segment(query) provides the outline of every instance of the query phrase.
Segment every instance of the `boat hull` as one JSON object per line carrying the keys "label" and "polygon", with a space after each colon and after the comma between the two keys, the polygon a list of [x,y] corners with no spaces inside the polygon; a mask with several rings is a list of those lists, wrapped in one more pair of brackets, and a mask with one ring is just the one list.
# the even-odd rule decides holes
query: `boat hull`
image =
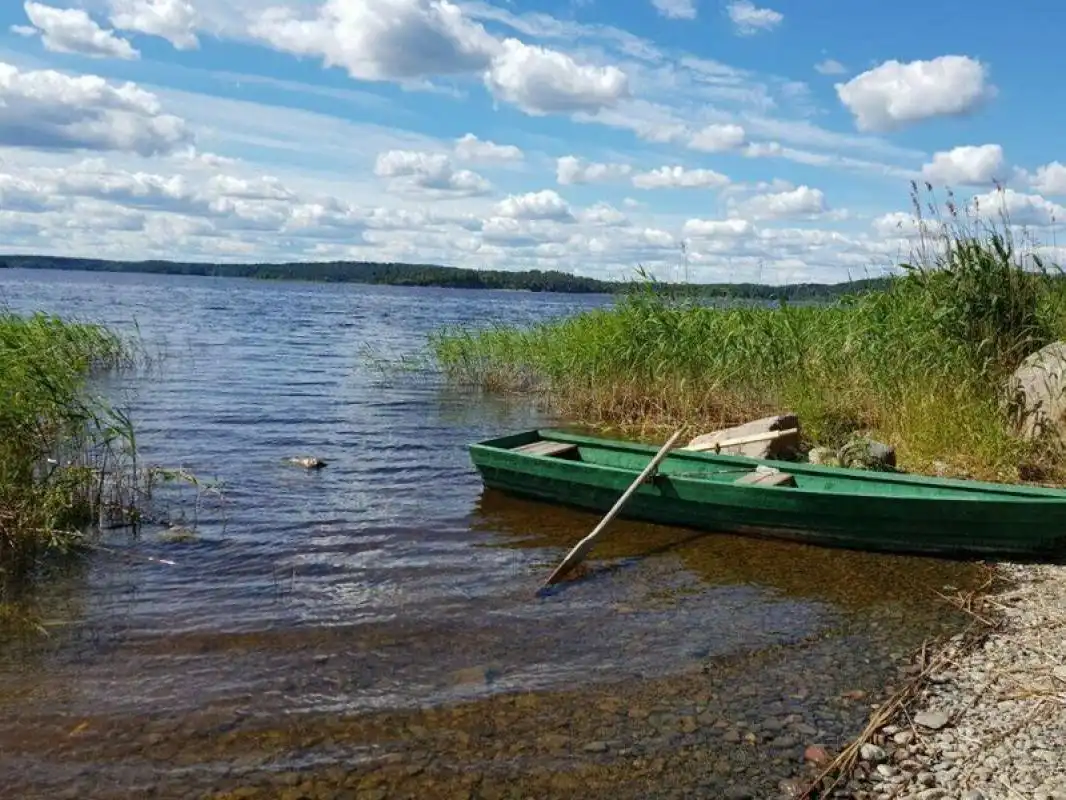
{"label": "boat hull", "polygon": [[[850,470],[793,465],[736,457],[676,453],[667,458],[658,476],[638,489],[619,515],[624,518],[709,531],[777,538],[820,545],[873,551],[968,557],[1046,558],[1061,555],[1066,547],[1066,494],[1050,490],[1029,492],[1011,486],[897,476],[886,478]],[[523,455],[512,448],[544,436],[542,432],[529,432],[470,447],[472,457],[486,487],[521,497],[603,513],[607,512],[636,477],[640,468],[626,469],[574,459]],[[735,485],[732,478],[761,464],[787,468],[802,479],[798,488]],[[582,447],[626,452],[631,460],[643,456],[645,464],[656,448],[556,433],[551,437],[580,443]],[[803,489],[804,484],[819,486],[817,478],[828,474],[831,481],[846,477],[861,482],[845,491]],[[685,476],[702,468],[735,473],[726,479],[708,480]]]}

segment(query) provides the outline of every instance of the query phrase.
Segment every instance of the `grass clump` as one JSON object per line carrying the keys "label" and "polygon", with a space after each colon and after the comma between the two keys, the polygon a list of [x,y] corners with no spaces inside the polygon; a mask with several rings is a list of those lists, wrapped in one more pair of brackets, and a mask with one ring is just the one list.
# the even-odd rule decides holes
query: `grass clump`
{"label": "grass clump", "polygon": [[136,489],[136,465],[134,433],[127,417],[90,394],[88,385],[94,375],[132,363],[134,351],[121,337],[99,326],[67,321],[41,314],[29,317],[0,312],[0,601],[13,586],[31,575],[48,555],[67,551],[86,543],[85,532],[92,527],[118,519],[130,521]]}
{"label": "grass clump", "polygon": [[706,430],[786,410],[798,412],[809,440],[836,448],[857,432],[895,444],[902,468],[932,472],[935,462],[946,462],[951,473],[1016,481],[1020,465],[1038,461],[1061,480],[1064,460],[1044,445],[1024,442],[1013,435],[1003,403],[1003,382],[1023,357],[1066,333],[1066,293],[1049,268],[1016,242],[1008,219],[994,225],[959,213],[949,198],[947,216],[925,216],[913,186],[922,233],[915,258],[883,289],[824,304],[716,308],[646,288],[635,290],[614,306],[526,328],[452,329],[440,332],[431,342],[438,362],[451,378],[496,391],[535,391],[554,412],[580,423],[638,434],[683,424]]}

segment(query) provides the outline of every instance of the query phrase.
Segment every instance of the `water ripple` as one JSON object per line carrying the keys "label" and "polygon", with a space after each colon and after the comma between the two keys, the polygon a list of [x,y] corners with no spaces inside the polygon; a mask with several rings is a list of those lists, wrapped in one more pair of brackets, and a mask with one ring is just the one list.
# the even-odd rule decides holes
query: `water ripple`
{"label": "water ripple", "polygon": [[[0,689],[38,671],[49,657],[55,686],[73,686],[64,714],[177,710],[252,697],[256,713],[420,704],[515,687],[533,688],[621,671],[673,669],[709,655],[790,642],[833,624],[848,601],[791,576],[824,572],[819,556],[762,544],[704,545],[709,561],[678,551],[638,560],[675,533],[618,523],[601,553],[621,566],[545,599],[534,594],[552,562],[595,523],[592,516],[494,500],[483,494],[465,447],[472,440],[546,422],[526,405],[466,396],[427,370],[386,380],[366,364],[365,350],[392,357],[418,354],[430,332],[446,324],[539,321],[608,302],[598,297],[279,283],[203,278],[0,270],[0,302],[17,311],[47,311],[140,331],[148,350],[165,354],[152,374],[109,378],[101,385],[130,407],[144,459],[224,483],[225,506],[204,501],[188,516],[196,537],[177,541],[148,530],[134,543],[114,536],[115,549],[175,562],[174,567],[104,555],[58,587],[51,649],[0,675]],[[909,580],[870,559],[856,563],[852,587],[878,580],[887,588],[869,604],[906,604],[917,594]],[[329,685],[308,678],[299,692],[283,684],[313,656],[343,653]],[[503,673],[492,685],[455,681],[455,672],[492,663]],[[330,463],[322,471],[306,472],[284,462],[293,455],[318,455]],[[19,711],[32,727],[34,708],[48,710],[48,700],[26,699]],[[773,573],[774,553],[785,567]]]}

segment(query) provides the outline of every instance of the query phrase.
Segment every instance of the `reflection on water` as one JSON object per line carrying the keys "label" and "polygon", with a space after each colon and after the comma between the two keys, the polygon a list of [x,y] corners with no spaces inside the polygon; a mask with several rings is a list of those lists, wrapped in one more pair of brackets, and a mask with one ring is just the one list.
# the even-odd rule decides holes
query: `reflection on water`
{"label": "reflection on water", "polygon": [[[962,564],[948,560],[907,556],[886,557],[868,553],[722,533],[707,533],[626,521],[613,522],[611,532],[597,539],[595,556],[611,563],[610,571],[641,566],[650,553],[677,558],[677,566],[692,574],[702,585],[720,587],[759,587],[785,598],[829,604],[839,610],[853,612],[888,607],[904,611],[928,610],[936,592],[980,584],[987,572],[976,564]],[[481,497],[471,523],[472,530],[503,535],[493,541],[504,546],[539,550],[569,547],[598,521],[598,515],[513,498],[489,489]]]}
{"label": "reflection on water", "polygon": [[[159,774],[186,781],[191,795],[258,770],[255,753],[272,753],[272,774],[296,764],[361,764],[381,741],[425,736],[394,726],[440,704],[632,680],[663,697],[683,697],[692,686],[653,682],[702,674],[708,663],[741,665],[759,653],[789,651],[796,674],[815,674],[822,662],[836,664],[836,681],[876,680],[888,662],[868,674],[844,661],[876,631],[887,652],[912,646],[949,623],[932,590],[978,581],[977,570],[930,560],[883,557],[619,522],[598,542],[587,578],[541,596],[536,591],[559,557],[597,521],[590,515],[484,493],[464,448],[471,441],[550,422],[529,405],[448,388],[426,367],[384,377],[363,355],[368,344],[383,358],[416,354],[429,331],[456,322],[530,322],[607,302],[605,298],[274,283],[197,278],[0,271],[0,301],[17,310],[43,310],[140,330],[149,349],[166,353],[156,375],[112,378],[108,390],[129,402],[145,459],[224,482],[226,502],[199,508],[195,538],[179,542],[148,530],[140,540],[113,539],[117,554],[103,553],[50,583],[38,599],[49,637],[8,638],[0,652],[0,771],[23,776],[22,797],[76,781],[85,796],[125,796],[164,768],[145,755],[151,748],[176,761]],[[315,473],[291,467],[285,456],[320,455],[330,466]],[[571,697],[561,706],[545,701],[544,714],[576,713],[581,703]],[[323,779],[323,797],[344,783]],[[143,556],[174,560],[172,568],[145,561]],[[411,796],[440,796],[420,784]],[[420,721],[419,729],[432,732],[441,721]],[[453,763],[486,757],[474,749]]]}

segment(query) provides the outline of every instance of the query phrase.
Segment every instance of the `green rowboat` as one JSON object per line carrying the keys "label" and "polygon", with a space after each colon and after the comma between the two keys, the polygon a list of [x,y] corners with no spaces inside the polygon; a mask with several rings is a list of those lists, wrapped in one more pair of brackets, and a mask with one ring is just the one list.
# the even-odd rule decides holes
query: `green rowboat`
{"label": "green rowboat", "polygon": [[[638,488],[619,515],[655,523],[714,531],[774,537],[817,544],[874,551],[964,556],[1051,557],[1066,554],[1066,490],[947,479],[767,460],[675,449],[665,458],[652,478]],[[523,497],[601,512],[609,510],[656,454],[658,447],[549,430],[531,430],[472,444],[469,453],[486,487]]]}

